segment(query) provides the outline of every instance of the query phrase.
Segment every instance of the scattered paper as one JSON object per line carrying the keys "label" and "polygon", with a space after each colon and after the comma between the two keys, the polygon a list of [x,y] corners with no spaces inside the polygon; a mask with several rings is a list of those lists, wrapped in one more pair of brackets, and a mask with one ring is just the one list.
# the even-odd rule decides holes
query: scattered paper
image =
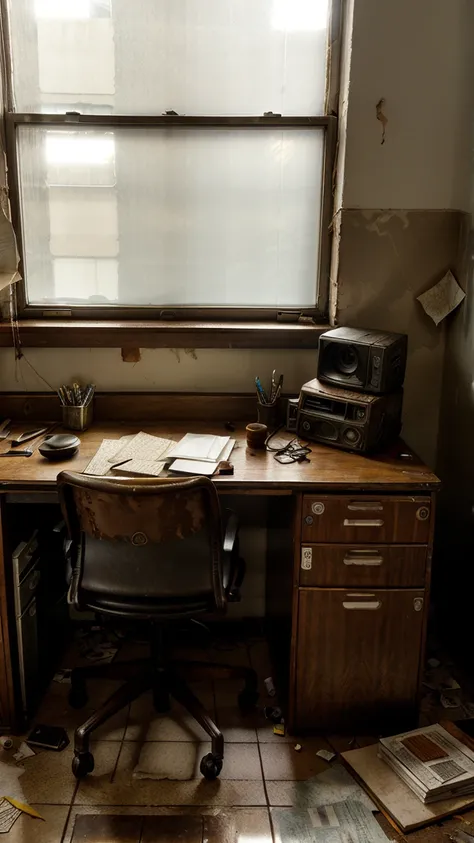
{"label": "scattered paper", "polygon": [[276,690],[273,681],[272,677],[267,677],[264,681],[264,682],[267,692],[269,696],[275,696],[276,694]]}
{"label": "scattered paper", "polygon": [[323,843],[378,843],[386,843],[388,839],[370,810],[357,801],[342,801],[331,805],[313,806],[304,811],[285,808],[272,808],[272,816],[276,822],[276,843],[312,843],[317,840]]}
{"label": "scattered paper", "polygon": [[316,752],[316,756],[317,755],[322,758],[328,762],[330,762],[336,757],[336,753],[323,749],[320,750]]}
{"label": "scattered paper", "polygon": [[454,691],[456,690],[460,690],[461,686],[454,678],[448,677],[439,683],[439,689],[444,692]]}
{"label": "scattered paper", "polygon": [[11,761],[7,762],[0,762],[0,793],[5,794],[9,794],[9,798],[11,797],[23,800],[25,796],[22,788],[20,778],[25,771],[25,767],[15,762],[11,755]]}
{"label": "scattered paper", "polygon": [[235,440],[230,439],[224,447],[219,457],[216,461],[189,459],[175,459],[170,466],[171,471],[180,473],[207,476],[212,476],[217,469],[220,462],[228,460],[235,444]]}
{"label": "scattered paper", "polygon": [[88,464],[83,473],[85,474],[97,476],[105,476],[111,467],[109,460],[112,457],[116,454],[118,449],[123,445],[124,436],[120,440],[114,440],[104,439],[98,449],[94,456]]}
{"label": "scattered paper", "polygon": [[285,724],[283,723],[278,723],[280,724],[275,724],[273,727],[273,733],[278,736],[285,736],[286,732]]}
{"label": "scattered paper", "polygon": [[40,819],[44,821],[44,817],[40,814],[33,808],[29,805],[20,801],[15,798],[6,795],[5,799],[16,808],[30,816],[34,818]]}
{"label": "scattered paper", "polygon": [[429,660],[428,658],[427,664],[432,668],[438,668],[441,664],[440,660],[439,660],[435,658],[430,658]]}
{"label": "scattered paper", "polygon": [[72,669],[62,669],[57,672],[53,677],[53,681],[58,683],[71,684],[71,677]]}
{"label": "scattered paper", "polygon": [[357,801],[361,803],[370,811],[378,810],[375,805],[366,793],[354,779],[342,764],[335,762],[323,772],[308,780],[292,783],[292,800],[294,807],[302,809],[319,807],[345,801]]}
{"label": "scattered paper", "polygon": [[143,460],[149,462],[155,462],[159,460],[163,460],[166,455],[177,443],[173,440],[165,439],[154,436],[144,432],[140,432],[134,436],[114,453],[108,458],[108,462],[116,466],[129,460]]}
{"label": "scattered paper", "polygon": [[213,462],[227,458],[222,455],[229,442],[229,437],[201,434],[194,434],[188,433],[177,443],[173,443],[174,445],[168,455],[171,458],[178,458]]}
{"label": "scattered paper", "polygon": [[0,800],[0,833],[8,833],[11,829],[21,813],[20,809],[14,806],[3,796]]}
{"label": "scattered paper", "polygon": [[455,694],[449,696],[441,692],[440,697],[441,706],[446,709],[456,709],[461,707],[461,701],[458,695],[453,695]]}
{"label": "scattered paper", "polygon": [[449,835],[449,839],[455,843],[474,843],[474,836],[466,832],[462,829],[455,829],[454,831],[450,831]]}
{"label": "scattered paper", "polygon": [[302,749],[302,745],[298,743],[294,746],[294,748],[296,752],[300,752]]}
{"label": "scattered paper", "polygon": [[157,477],[163,472],[165,466],[165,462],[154,462],[150,460],[132,459],[121,465],[112,466],[110,470],[113,476],[134,476]]}
{"label": "scattered paper", "polygon": [[17,751],[13,754],[13,758],[18,762],[22,761],[23,759],[35,756],[36,753],[30,748],[26,742],[21,742],[21,743]]}
{"label": "scattered paper", "polygon": [[176,459],[170,466],[170,471],[179,473],[203,476],[212,476],[215,472],[218,466],[218,462],[201,461],[189,459]]}
{"label": "scattered paper", "polygon": [[418,300],[427,314],[434,322],[436,326],[464,300],[465,294],[457,282],[452,272],[448,270],[444,277],[434,286],[424,293],[418,296]]}

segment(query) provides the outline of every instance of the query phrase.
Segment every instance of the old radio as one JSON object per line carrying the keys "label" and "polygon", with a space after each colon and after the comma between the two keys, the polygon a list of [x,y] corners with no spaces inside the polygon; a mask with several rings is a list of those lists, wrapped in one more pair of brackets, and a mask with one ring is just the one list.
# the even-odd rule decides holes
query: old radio
{"label": "old radio", "polygon": [[403,393],[401,389],[391,394],[380,396],[361,394],[323,384],[316,378],[302,386],[299,402],[297,425],[298,437],[361,453],[365,453],[377,450],[383,447],[399,435],[401,428],[401,418]]}
{"label": "old radio", "polygon": [[406,366],[407,342],[407,335],[370,330],[340,327],[321,334],[319,342],[318,371],[317,375],[320,381],[336,386],[378,394],[386,393],[399,389],[403,384]]}

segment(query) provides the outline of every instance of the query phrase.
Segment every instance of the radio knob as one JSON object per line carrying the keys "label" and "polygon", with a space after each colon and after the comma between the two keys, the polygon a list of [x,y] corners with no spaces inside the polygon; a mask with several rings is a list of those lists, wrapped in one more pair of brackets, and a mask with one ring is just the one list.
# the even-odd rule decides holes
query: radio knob
{"label": "radio knob", "polygon": [[308,431],[310,431],[311,430],[311,426],[309,422],[308,421],[304,421],[302,425],[303,430]]}

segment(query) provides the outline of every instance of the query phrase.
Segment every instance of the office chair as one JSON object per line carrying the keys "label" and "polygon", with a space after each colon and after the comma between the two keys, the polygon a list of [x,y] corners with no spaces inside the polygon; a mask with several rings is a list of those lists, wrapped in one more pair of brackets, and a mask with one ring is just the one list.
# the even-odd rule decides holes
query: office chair
{"label": "office chair", "polygon": [[224,525],[215,488],[210,480],[204,477],[151,479],[101,478],[63,471],[58,477],[59,498],[69,534],[68,557],[71,565],[69,601],[78,611],[91,611],[118,621],[140,621],[148,627],[152,658],[76,669],[72,670],[69,703],[79,709],[87,703],[86,680],[95,678],[128,679],[119,689],[75,731],[75,752],[72,768],[75,778],[82,778],[94,769],[94,760],[89,747],[91,732],[144,692],[152,690],[155,709],[160,712],[168,711],[170,695],[185,707],[211,738],[212,751],[201,759],[200,771],[207,779],[215,779],[223,768],[224,736],[182,678],[181,671],[187,668],[195,678],[224,679],[243,679],[245,684],[238,701],[242,709],[253,708],[258,698],[256,673],[248,668],[183,661],[171,662],[168,657],[171,624],[211,612],[225,613],[227,602],[238,600],[245,565],[239,557],[238,521],[232,512]]}

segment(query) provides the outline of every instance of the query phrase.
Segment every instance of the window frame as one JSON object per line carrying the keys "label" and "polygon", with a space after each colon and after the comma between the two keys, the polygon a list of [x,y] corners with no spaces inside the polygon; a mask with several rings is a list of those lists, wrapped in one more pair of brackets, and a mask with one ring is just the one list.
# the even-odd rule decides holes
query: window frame
{"label": "window frame", "polygon": [[[5,82],[4,113],[8,192],[10,202],[12,223],[17,239],[21,280],[16,283],[16,312],[20,320],[74,320],[81,323],[93,320],[135,322],[139,320],[169,322],[231,322],[256,323],[304,321],[320,324],[328,319],[333,207],[333,184],[336,158],[338,121],[335,113],[339,76],[338,50],[341,19],[341,0],[330,0],[324,115],[290,116],[269,113],[262,116],[217,116],[147,115],[85,114],[77,112],[55,113],[28,113],[14,111],[12,56],[9,37],[7,0],[0,0],[2,61]],[[23,265],[23,232],[19,183],[19,168],[17,144],[17,130],[23,125],[56,127],[125,128],[147,127],[157,129],[237,129],[243,131],[264,131],[279,129],[311,129],[324,132],[324,145],[319,242],[318,271],[314,281],[317,291],[316,306],[279,308],[275,306],[268,307],[164,305],[102,305],[30,304],[27,299]]]}

